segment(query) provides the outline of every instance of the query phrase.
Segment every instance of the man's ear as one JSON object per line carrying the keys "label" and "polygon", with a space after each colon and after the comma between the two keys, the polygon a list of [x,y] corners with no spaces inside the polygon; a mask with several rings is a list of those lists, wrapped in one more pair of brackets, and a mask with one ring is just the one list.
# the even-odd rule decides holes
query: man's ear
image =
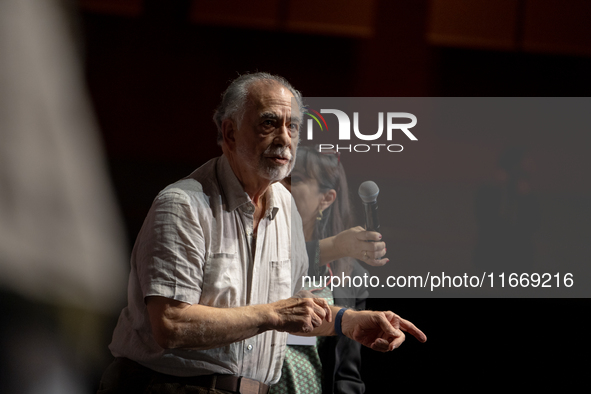
{"label": "man's ear", "polygon": [[319,208],[323,210],[327,209],[336,199],[337,195],[336,191],[333,189],[329,190],[323,194],[322,199],[321,199]]}
{"label": "man's ear", "polygon": [[230,150],[234,152],[236,143],[235,138],[236,130],[237,132],[236,123],[231,119],[225,119],[222,123],[221,127],[222,129],[222,135],[224,143]]}

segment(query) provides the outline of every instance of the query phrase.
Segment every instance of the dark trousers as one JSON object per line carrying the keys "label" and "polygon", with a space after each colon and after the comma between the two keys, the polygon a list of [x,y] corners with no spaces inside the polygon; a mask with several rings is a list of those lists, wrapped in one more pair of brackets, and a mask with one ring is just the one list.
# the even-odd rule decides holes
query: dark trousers
{"label": "dark trousers", "polygon": [[215,386],[215,382],[212,378],[213,385],[209,387],[198,385],[190,378],[177,377],[163,374],[154,371],[126,358],[116,358],[108,367],[104,373],[97,394],[197,394],[232,394],[224,390],[210,388]]}

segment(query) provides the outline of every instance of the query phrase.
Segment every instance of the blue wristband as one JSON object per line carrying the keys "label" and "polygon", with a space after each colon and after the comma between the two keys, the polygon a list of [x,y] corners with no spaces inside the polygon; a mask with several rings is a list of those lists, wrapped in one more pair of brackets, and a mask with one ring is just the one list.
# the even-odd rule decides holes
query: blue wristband
{"label": "blue wristband", "polygon": [[347,308],[344,308],[340,309],[335,318],[335,322],[334,326],[336,334],[339,336],[344,336],[343,332],[342,331],[342,318]]}

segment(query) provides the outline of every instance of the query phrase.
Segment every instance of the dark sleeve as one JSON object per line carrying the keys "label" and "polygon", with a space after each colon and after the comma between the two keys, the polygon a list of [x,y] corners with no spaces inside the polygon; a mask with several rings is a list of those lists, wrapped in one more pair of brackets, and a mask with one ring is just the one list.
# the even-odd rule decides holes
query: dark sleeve
{"label": "dark sleeve", "polygon": [[347,337],[339,337],[336,344],[335,355],[334,386],[334,393],[339,394],[359,394],[365,392],[365,385],[362,380],[360,371],[361,363],[361,344]]}
{"label": "dark sleeve", "polygon": [[[335,340],[334,359],[334,374],[333,393],[340,394],[359,394],[365,392],[365,386],[361,376],[361,344],[347,337],[330,337]],[[353,287],[340,290],[346,290],[343,294],[335,288],[335,304],[344,306],[358,310],[364,310],[366,307],[366,302],[368,295],[367,289],[363,287]],[[368,272],[356,262],[351,276],[362,276]]]}

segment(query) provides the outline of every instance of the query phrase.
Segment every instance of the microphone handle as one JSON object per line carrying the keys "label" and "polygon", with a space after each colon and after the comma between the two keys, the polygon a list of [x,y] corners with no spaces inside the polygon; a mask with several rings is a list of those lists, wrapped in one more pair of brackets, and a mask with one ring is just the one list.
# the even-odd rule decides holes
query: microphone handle
{"label": "microphone handle", "polygon": [[377,201],[369,203],[364,203],[365,214],[366,224],[366,231],[378,231],[380,227],[377,211],[378,206]]}

